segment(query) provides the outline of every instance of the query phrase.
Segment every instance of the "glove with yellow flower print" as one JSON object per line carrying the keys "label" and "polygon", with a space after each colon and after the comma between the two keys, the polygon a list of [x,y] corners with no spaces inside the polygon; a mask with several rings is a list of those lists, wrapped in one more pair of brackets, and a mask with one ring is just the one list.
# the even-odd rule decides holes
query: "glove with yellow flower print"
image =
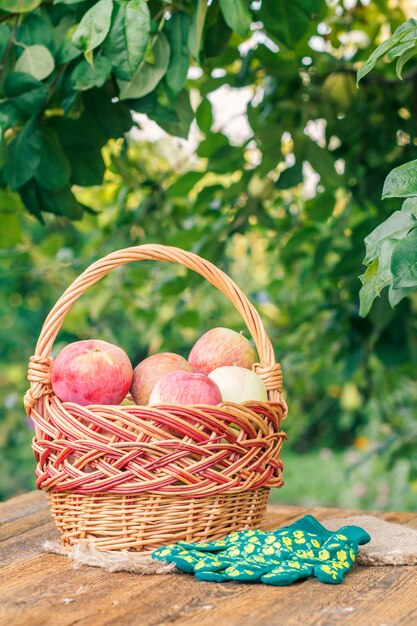
{"label": "glove with yellow flower print", "polygon": [[223,582],[228,580],[260,582],[281,586],[291,584],[297,580],[314,576],[323,583],[339,584],[356,559],[359,545],[370,542],[370,536],[361,528],[354,526],[346,526],[335,532],[328,531],[314,517],[307,515],[290,526],[270,532],[255,530],[249,530],[232,533],[222,540],[202,543],[189,543],[181,542],[155,550],[151,557],[175,564],[178,569],[193,574],[200,580]]}

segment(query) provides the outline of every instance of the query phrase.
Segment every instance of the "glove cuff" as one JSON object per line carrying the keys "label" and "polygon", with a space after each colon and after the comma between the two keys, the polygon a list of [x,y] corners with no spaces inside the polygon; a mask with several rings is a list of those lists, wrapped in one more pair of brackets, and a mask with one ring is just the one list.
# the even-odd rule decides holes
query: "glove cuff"
{"label": "glove cuff", "polygon": [[342,534],[346,536],[349,542],[361,545],[368,543],[371,539],[370,535],[363,529],[357,526],[345,526],[335,531],[328,531],[317,519],[310,515],[305,516],[286,528],[293,530],[301,530],[305,532],[315,534],[324,541],[336,534]]}
{"label": "glove cuff", "polygon": [[306,515],[289,526],[284,528],[292,530],[301,530],[308,533],[315,534],[323,540],[327,539],[334,534],[334,531],[330,531],[325,528],[318,520],[311,515]]}
{"label": "glove cuff", "polygon": [[354,543],[358,545],[368,544],[371,540],[370,536],[363,528],[356,526],[345,526],[341,528],[336,532],[339,534],[343,534],[348,538],[349,542]]}

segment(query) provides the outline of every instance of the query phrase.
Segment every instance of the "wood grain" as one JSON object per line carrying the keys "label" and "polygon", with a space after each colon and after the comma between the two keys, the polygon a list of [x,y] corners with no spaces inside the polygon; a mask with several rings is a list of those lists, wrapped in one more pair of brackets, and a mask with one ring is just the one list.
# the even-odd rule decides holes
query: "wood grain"
{"label": "wood grain", "polygon": [[[0,625],[11,626],[168,626],[174,625],[198,626],[277,626],[331,626],[341,624],[360,626],[415,626],[417,622],[417,567],[354,567],[342,585],[326,586],[313,579],[284,588],[271,587],[259,584],[217,583],[196,582],[191,576],[182,574],[163,576],[140,576],[127,573],[110,574],[99,569],[86,567],[75,569],[65,557],[42,552],[42,541],[56,536],[43,493],[31,493],[0,504],[0,561],[2,568],[0,575]],[[358,511],[323,508],[302,508],[290,506],[269,507],[266,528],[273,528],[292,521],[309,512],[321,520],[358,514]],[[380,518],[417,528],[417,513],[376,513]]]}

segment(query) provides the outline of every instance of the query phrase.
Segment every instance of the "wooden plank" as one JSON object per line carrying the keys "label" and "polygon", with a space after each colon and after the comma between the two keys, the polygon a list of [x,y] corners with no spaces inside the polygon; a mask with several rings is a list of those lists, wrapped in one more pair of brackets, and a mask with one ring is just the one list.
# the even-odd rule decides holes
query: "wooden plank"
{"label": "wooden plank", "polygon": [[[14,626],[30,626],[45,625],[68,626],[75,623],[79,626],[104,625],[116,624],[122,626],[161,626],[169,624],[210,626],[214,623],[241,626],[275,625],[278,621],[288,626],[303,624],[322,626],[343,623],[370,626],[374,624],[407,625],[414,626],[416,613],[415,592],[417,584],[416,568],[357,568],[349,574],[349,579],[341,586],[325,586],[312,579],[287,588],[268,587],[263,585],[223,584],[197,582],[187,575],[140,577],[123,573],[110,575],[94,569],[86,568],[72,572],[62,558],[49,555],[40,563],[30,566],[28,572],[31,583],[31,603],[24,599],[28,581],[14,587],[13,598],[4,598],[7,604],[13,603],[14,610],[8,616]],[[53,585],[50,578],[50,568],[53,568]],[[51,559],[61,562],[58,567]]]}
{"label": "wooden plank", "polygon": [[0,503],[0,527],[4,524],[15,520],[40,510],[48,508],[46,493],[39,491],[34,491],[29,493],[17,496],[5,502]]}
{"label": "wooden plank", "polygon": [[[111,574],[97,568],[84,567],[73,569],[72,563],[64,557],[42,553],[42,541],[56,534],[42,493],[12,500],[10,513],[2,504],[2,512],[7,536],[0,544],[4,565],[0,577],[0,623],[9,626],[113,626],[167,626],[178,625],[221,626],[296,625],[329,626],[353,623],[357,626],[415,626],[417,622],[417,567],[354,567],[342,585],[330,586],[311,580],[282,588],[253,584],[197,582],[189,575],[140,576],[123,572]],[[322,520],[361,513],[357,511],[320,508],[309,509],[290,506],[272,506],[268,511],[266,529],[289,523],[308,512]],[[417,527],[417,514],[375,513],[383,518]]]}
{"label": "wooden plank", "polygon": [[31,513],[24,517],[20,517],[14,521],[3,524],[0,528],[0,542],[4,542],[10,538],[14,538],[23,534],[28,531],[32,530],[37,527],[51,522],[51,516],[48,509],[41,510]]}
{"label": "wooden plank", "polygon": [[[53,522],[52,522],[48,511],[44,511],[41,515],[37,514],[30,516],[32,521],[36,518],[36,524],[32,528],[28,528],[28,524],[15,524],[22,529],[18,534],[9,536],[0,542],[0,567],[4,567],[9,564],[14,563],[20,563],[25,561],[29,558],[43,553],[42,545],[45,540],[52,540],[58,538],[58,533]],[[12,529],[10,527],[6,530],[10,533]]]}

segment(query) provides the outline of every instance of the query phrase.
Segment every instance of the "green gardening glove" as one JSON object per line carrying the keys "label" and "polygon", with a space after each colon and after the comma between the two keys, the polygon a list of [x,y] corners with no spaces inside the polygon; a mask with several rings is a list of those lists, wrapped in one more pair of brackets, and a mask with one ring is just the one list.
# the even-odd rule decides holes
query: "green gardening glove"
{"label": "green gardening glove", "polygon": [[328,531],[314,517],[307,515],[291,525],[271,532],[251,530],[232,533],[222,540],[202,543],[180,543],[156,549],[152,554],[152,558],[174,563],[179,570],[195,574],[196,579],[221,582],[230,580],[260,582],[273,585],[289,585],[297,580],[314,576],[324,583],[336,584],[341,583],[345,574],[351,567],[355,560],[359,545],[370,542],[370,536],[361,528],[354,526],[346,526],[335,532]]}

